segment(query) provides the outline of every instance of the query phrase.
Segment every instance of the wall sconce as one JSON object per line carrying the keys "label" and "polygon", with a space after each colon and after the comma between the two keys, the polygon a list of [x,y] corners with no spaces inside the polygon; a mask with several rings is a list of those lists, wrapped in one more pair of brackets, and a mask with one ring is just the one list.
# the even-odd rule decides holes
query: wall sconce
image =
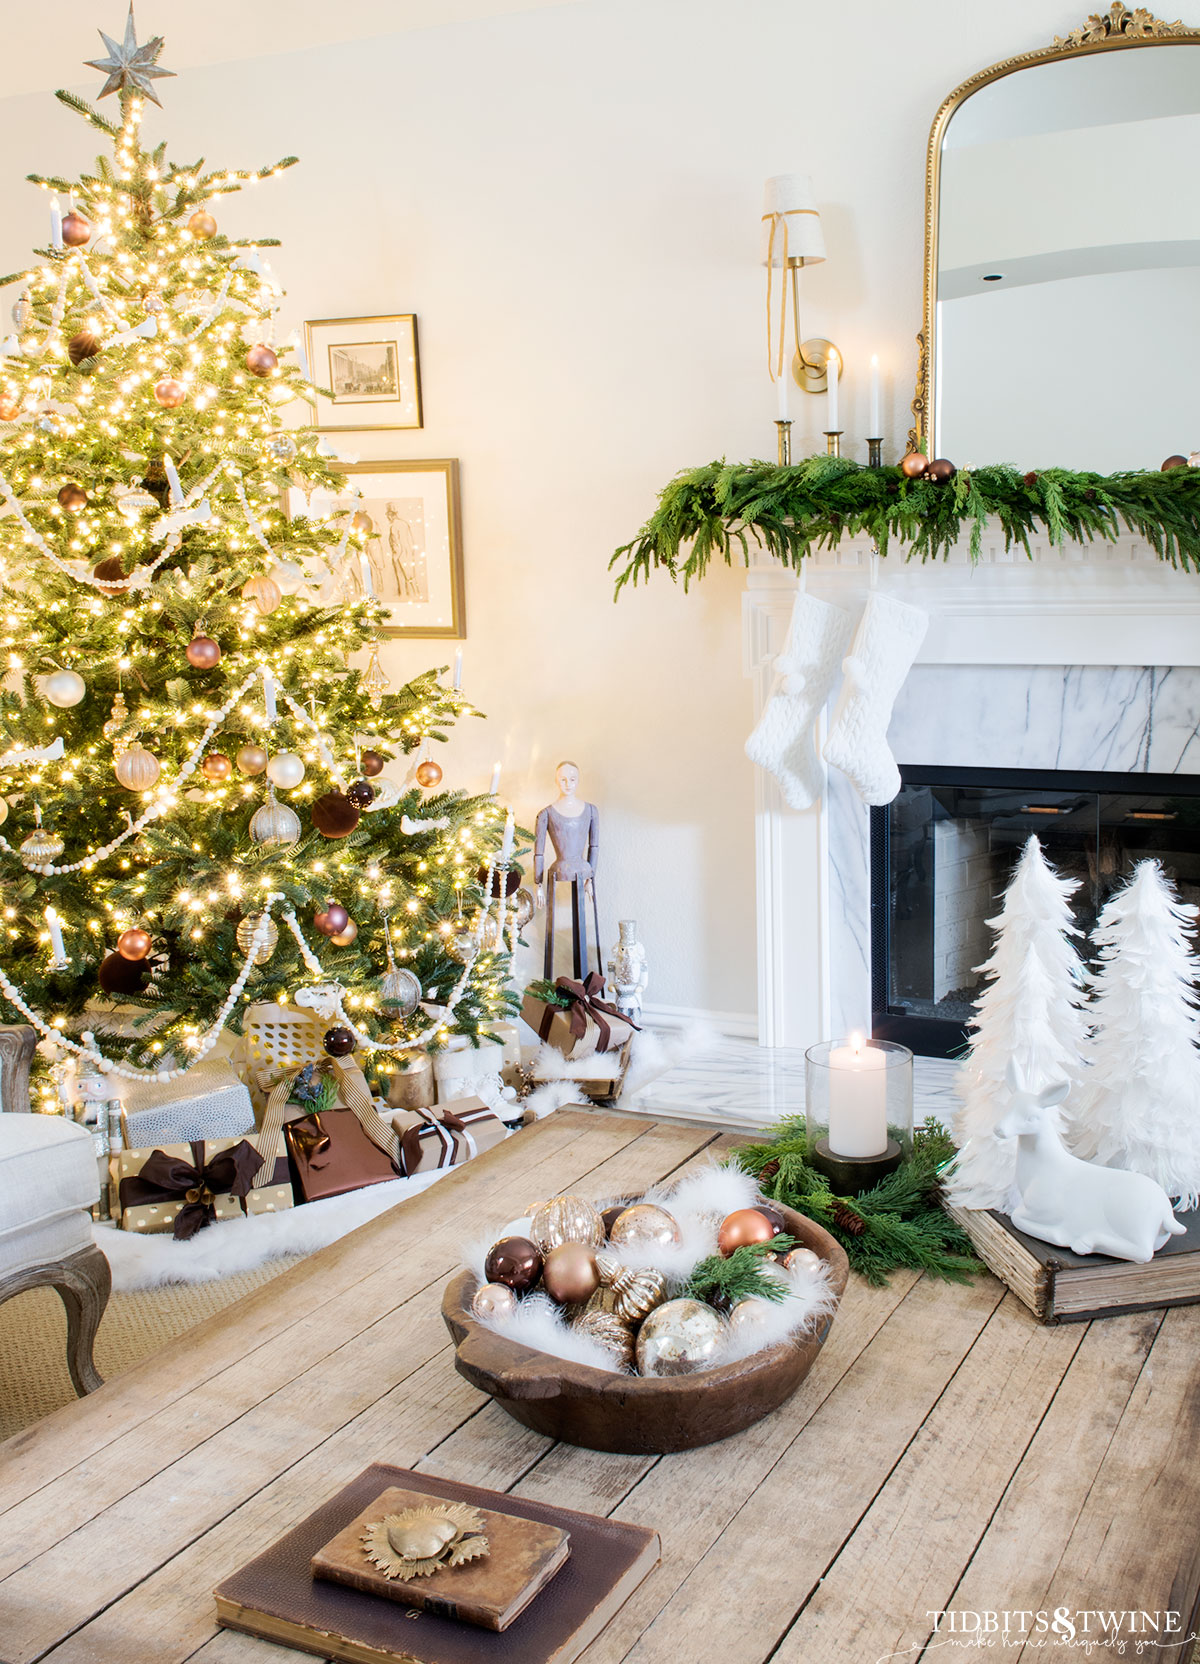
{"label": "wall sconce", "polygon": [[[803,341],[799,318],[798,275],[800,268],[826,260],[823,232],[810,177],[801,173],[770,177],[766,182],[762,220],[762,262],[767,268],[767,323],[769,364],[772,380],[780,383],[778,424],[781,464],[790,461],[790,425],[787,396],[788,383],[793,379],[805,392],[815,394],[828,391],[828,363],[835,362],[839,378],[842,366],[841,355],[830,341],[816,337]],[[790,308],[794,353],[787,354],[787,325]],[[776,320],[776,272],[780,273],[778,285],[778,316]]]}

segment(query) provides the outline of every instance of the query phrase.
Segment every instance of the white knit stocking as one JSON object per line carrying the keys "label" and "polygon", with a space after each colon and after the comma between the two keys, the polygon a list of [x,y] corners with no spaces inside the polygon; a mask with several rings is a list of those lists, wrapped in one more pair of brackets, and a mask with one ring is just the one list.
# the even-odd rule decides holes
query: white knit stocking
{"label": "white knit stocking", "polygon": [[920,609],[872,590],[843,668],[845,678],[824,748],[825,760],[848,775],[866,805],[880,806],[892,802],[901,788],[901,778],[885,739],[894,703],[925,636],[929,617]]}
{"label": "white knit stocking", "polygon": [[787,647],[774,664],[781,677],[744,749],[751,760],[776,777],[788,806],[799,811],[820,799],[827,777],[815,743],[815,722],[828,697],[851,636],[853,618],[843,610],[801,591],[796,595]]}

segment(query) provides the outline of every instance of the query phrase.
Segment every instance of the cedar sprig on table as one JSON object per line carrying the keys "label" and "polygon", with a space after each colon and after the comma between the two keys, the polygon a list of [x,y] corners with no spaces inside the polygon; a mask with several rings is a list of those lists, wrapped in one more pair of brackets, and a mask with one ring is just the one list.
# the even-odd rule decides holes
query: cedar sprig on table
{"label": "cedar sprig on table", "polygon": [[890,1272],[905,1266],[945,1280],[965,1283],[981,1268],[968,1239],[941,1206],[940,1171],[956,1150],[944,1126],[933,1120],[914,1133],[912,1156],[871,1190],[853,1198],[834,1194],[826,1177],[808,1164],[804,1117],[799,1115],[781,1123],[774,1141],[742,1147],[733,1160],[757,1178],[763,1195],[820,1223],[846,1250],[851,1268],[875,1286],[886,1285]]}
{"label": "cedar sprig on table", "polygon": [[782,1232],[768,1242],[742,1245],[726,1256],[714,1255],[698,1263],[682,1291],[682,1295],[726,1310],[742,1298],[753,1296],[776,1302],[783,1300],[788,1292],[787,1284],[767,1271],[764,1258],[768,1252],[784,1254],[796,1246],[796,1238]]}

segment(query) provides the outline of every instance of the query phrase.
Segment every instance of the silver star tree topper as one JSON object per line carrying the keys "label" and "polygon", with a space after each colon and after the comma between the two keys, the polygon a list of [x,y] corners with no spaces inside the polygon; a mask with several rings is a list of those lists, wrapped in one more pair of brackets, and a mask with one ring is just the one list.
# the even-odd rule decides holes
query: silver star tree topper
{"label": "silver star tree topper", "polygon": [[108,58],[86,61],[87,66],[105,72],[108,77],[100,93],[100,97],[119,90],[121,94],[138,93],[162,107],[152,83],[155,78],[173,77],[176,73],[157,66],[156,60],[164,44],[162,36],[155,36],[140,46],[136,39],[133,3],[130,3],[123,42],[116,42],[100,29],[101,38],[108,50]]}

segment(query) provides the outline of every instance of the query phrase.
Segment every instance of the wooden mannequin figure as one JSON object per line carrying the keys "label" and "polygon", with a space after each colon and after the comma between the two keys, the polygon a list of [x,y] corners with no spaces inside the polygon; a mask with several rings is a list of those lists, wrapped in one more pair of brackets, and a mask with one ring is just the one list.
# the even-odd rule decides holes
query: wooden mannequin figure
{"label": "wooden mannequin figure", "polygon": [[[598,853],[598,807],[577,797],[579,770],[575,763],[563,760],[555,770],[559,794],[555,802],[542,809],[537,817],[534,857],[534,876],[537,886],[537,907],[546,909],[544,976],[549,980],[554,980],[555,898],[558,883],[571,883],[573,974],[576,979],[584,979],[592,968],[603,974],[594,879]],[[593,946],[589,948],[586,914],[588,897],[591,901],[594,927]],[[556,859],[546,868],[546,841],[548,834]]]}

